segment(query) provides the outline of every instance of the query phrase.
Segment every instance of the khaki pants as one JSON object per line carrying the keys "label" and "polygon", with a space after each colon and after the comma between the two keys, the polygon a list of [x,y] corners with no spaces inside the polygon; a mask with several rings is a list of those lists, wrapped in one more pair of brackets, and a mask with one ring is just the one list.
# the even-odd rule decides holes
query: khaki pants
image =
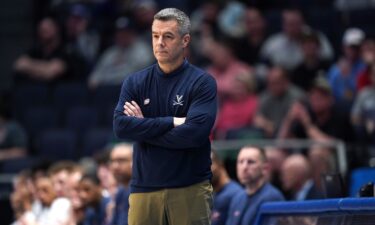
{"label": "khaki pants", "polygon": [[210,225],[210,216],[212,205],[212,187],[208,180],[194,185],[182,188],[164,189],[159,191],[144,193],[134,193],[130,194],[129,201],[130,206],[129,211],[129,225]]}

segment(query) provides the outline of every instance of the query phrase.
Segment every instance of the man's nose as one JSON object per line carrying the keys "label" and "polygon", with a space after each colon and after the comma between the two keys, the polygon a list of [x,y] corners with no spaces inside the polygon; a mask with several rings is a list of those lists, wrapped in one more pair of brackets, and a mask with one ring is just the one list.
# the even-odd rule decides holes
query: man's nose
{"label": "man's nose", "polygon": [[157,44],[162,46],[164,43],[163,37],[161,35],[157,40]]}

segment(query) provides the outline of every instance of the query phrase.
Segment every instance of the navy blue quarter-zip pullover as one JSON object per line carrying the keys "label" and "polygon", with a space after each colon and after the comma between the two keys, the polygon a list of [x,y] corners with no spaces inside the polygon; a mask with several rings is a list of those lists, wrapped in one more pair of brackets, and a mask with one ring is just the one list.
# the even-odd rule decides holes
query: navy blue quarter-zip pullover
{"label": "navy blue quarter-zip pullover", "polygon": [[[186,59],[183,64],[173,72],[168,74],[163,73],[157,63],[128,77],[123,84],[118,104],[114,113],[114,132],[118,138],[135,141],[133,157],[133,171],[131,183],[131,192],[147,192],[167,188],[184,187],[212,178],[210,153],[211,149],[209,135],[215,120],[217,108],[216,85],[214,78],[202,70],[192,65]],[[131,117],[124,114],[124,104],[133,100],[141,107],[144,118]],[[173,117],[186,117],[185,123],[177,127],[173,126]]]}

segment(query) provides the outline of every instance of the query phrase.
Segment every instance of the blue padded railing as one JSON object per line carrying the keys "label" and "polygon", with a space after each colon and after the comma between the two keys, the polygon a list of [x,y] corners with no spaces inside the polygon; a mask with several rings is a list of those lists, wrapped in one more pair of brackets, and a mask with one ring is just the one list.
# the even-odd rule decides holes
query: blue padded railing
{"label": "blue padded railing", "polygon": [[[282,224],[276,220],[281,218],[306,217],[336,217],[335,220],[330,220],[329,224],[341,224],[341,222],[334,222],[337,221],[345,221],[345,224],[369,224],[361,222],[369,219],[368,215],[375,215],[375,198],[341,198],[337,199],[312,200],[306,201],[296,201],[274,202],[264,203],[260,208],[256,222],[257,225],[274,224]],[[362,219],[358,219],[358,215],[365,215]],[[272,223],[270,222],[270,218],[273,218]],[[317,224],[327,224],[321,222]],[[355,219],[351,218],[356,215]],[[373,220],[371,224],[375,224]],[[343,217],[339,220],[339,217]],[[351,215],[352,217],[348,219]]]}

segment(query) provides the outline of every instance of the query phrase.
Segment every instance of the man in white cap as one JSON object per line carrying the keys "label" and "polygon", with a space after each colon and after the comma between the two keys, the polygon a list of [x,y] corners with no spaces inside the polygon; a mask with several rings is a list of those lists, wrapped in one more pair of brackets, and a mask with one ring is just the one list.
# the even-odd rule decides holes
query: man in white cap
{"label": "man in white cap", "polygon": [[339,107],[345,112],[349,112],[354,99],[356,94],[356,83],[357,77],[360,71],[364,69],[365,65],[363,61],[360,56],[360,47],[365,38],[364,32],[358,28],[350,28],[345,31],[342,42],[343,46],[343,56],[339,57],[338,62],[333,65],[329,71],[328,74],[329,81],[332,88],[332,93]]}

